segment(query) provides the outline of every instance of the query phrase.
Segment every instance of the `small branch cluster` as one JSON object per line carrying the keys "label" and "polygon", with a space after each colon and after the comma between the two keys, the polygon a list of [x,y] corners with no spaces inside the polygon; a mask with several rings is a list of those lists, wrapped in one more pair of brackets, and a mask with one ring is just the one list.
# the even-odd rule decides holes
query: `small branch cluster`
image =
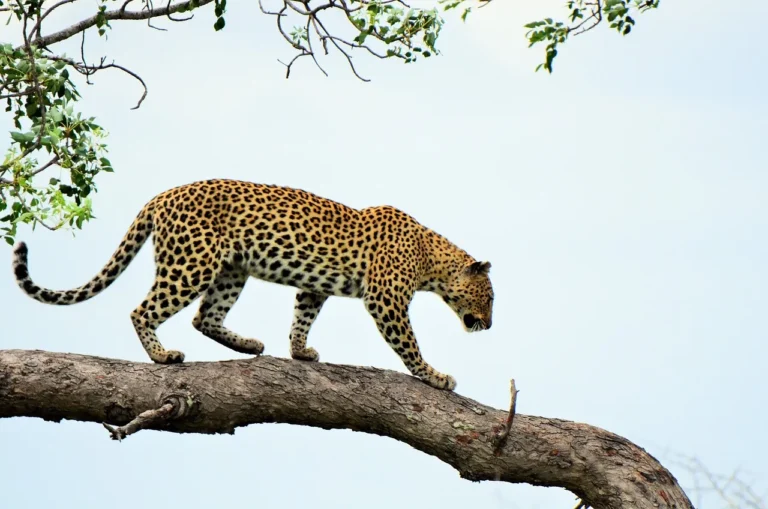
{"label": "small branch cluster", "polygon": [[[397,58],[409,63],[416,61],[419,55],[426,58],[439,53],[435,45],[443,24],[437,8],[429,9],[412,8],[402,0],[324,0],[325,3],[310,5],[310,0],[279,0],[279,5],[269,9],[259,0],[261,11],[267,15],[274,16],[279,33],[298,53],[287,63],[282,62],[286,67],[286,79],[290,76],[291,69],[295,62],[303,57],[310,57],[323,74],[328,75],[317,60],[317,51],[320,47],[326,56],[333,47],[345,57],[354,75],[362,81],[370,81],[360,75],[353,62],[352,51],[358,49],[379,59]],[[345,38],[333,33],[327,27],[327,17],[335,12],[341,14],[351,25],[355,37]],[[290,19],[299,19],[290,27],[286,26]]]}
{"label": "small branch cluster", "polygon": [[550,17],[524,25],[529,30],[526,34],[530,47],[542,42],[546,42],[545,61],[536,67],[536,71],[543,69],[551,73],[553,69],[552,64],[558,53],[558,46],[564,43],[571,36],[577,36],[592,30],[606,20],[610,23],[610,27],[623,35],[628,35],[635,24],[635,19],[631,16],[632,12],[644,12],[658,7],[660,0],[567,0],[567,8],[570,12],[567,22],[554,20]]}
{"label": "small branch cluster", "polygon": [[716,499],[730,509],[767,509],[766,496],[767,492],[761,495],[756,490],[755,484],[744,480],[744,473],[738,468],[728,475],[717,474],[708,469],[701,460],[695,457],[683,456],[669,461],[687,473],[688,477],[691,481],[691,485],[687,489],[696,500],[696,507],[704,507],[704,500]]}

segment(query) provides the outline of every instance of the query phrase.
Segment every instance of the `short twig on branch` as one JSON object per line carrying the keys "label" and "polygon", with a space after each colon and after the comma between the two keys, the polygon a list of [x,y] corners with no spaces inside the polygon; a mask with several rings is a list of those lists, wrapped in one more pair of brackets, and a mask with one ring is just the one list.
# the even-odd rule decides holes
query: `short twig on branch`
{"label": "short twig on branch", "polygon": [[104,422],[102,424],[109,432],[112,439],[120,441],[124,438],[147,427],[152,426],[175,417],[174,413],[175,405],[171,402],[167,402],[159,408],[145,411],[141,413],[124,426],[114,427]]}
{"label": "short twig on branch", "polygon": [[516,411],[516,403],[518,390],[516,389],[515,380],[511,378],[510,385],[511,401],[508,416],[504,427],[494,440],[494,452],[498,453],[505,444],[510,432]]}

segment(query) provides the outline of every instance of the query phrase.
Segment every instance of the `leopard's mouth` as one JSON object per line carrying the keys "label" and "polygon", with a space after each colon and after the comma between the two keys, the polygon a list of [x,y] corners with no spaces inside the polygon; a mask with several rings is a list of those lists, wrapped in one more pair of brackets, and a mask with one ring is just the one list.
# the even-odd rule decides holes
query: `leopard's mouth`
{"label": "leopard's mouth", "polygon": [[490,328],[483,319],[477,316],[470,313],[465,313],[462,320],[466,330],[469,332],[475,332],[485,330]]}

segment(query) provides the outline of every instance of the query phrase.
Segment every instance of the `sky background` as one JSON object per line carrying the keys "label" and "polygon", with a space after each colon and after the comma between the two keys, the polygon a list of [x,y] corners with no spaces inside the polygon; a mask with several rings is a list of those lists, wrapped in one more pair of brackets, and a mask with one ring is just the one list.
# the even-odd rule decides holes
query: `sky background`
{"label": "sky background", "polygon": [[[768,3],[760,1],[677,0],[639,17],[631,37],[621,37],[604,27],[569,42],[560,52],[553,75],[532,72],[544,50],[526,48],[522,24],[549,15],[566,16],[562,1],[500,0],[472,14],[465,25],[452,13],[440,41],[443,55],[411,66],[357,56],[358,69],[373,82],[356,81],[339,55],[324,58],[327,79],[304,58],[286,81],[281,63],[293,55],[268,17],[260,15],[256,1],[230,2],[225,31],[214,33],[212,5],[185,24],[157,21],[170,32],[153,31],[140,22],[114,23],[107,47],[89,32],[89,60],[105,54],[142,75],[150,89],[142,108],[131,111],[142,91],[135,81],[119,72],[98,74],[80,106],[110,131],[110,158],[117,172],[100,178],[94,204],[97,219],[76,236],[23,229],[18,238],[29,243],[31,274],[40,285],[70,289],[88,280],[101,268],[144,203],[167,188],[205,178],[229,178],[299,187],[357,208],[382,204],[396,205],[480,259],[490,260],[496,297],[493,330],[470,336],[436,295],[418,294],[410,310],[424,357],[439,370],[456,377],[460,394],[499,408],[508,406],[508,379],[518,381],[518,412],[585,422],[625,436],[664,461],[676,454],[694,455],[716,472],[739,471],[760,493],[768,494],[766,383],[768,307],[768,176],[764,143],[768,125],[766,47],[758,38],[768,14]],[[451,467],[391,439],[351,432],[272,424],[239,428],[234,436],[194,436],[144,431],[121,443],[111,442],[99,423],[57,423],[23,418],[0,420],[0,491],[5,508],[111,508],[204,506],[315,507],[569,508],[576,498],[564,490],[462,480]],[[23,296],[11,278],[9,248],[0,253],[0,300],[4,317],[0,348],[40,349],[148,361],[128,318],[149,289],[153,276],[151,247],[146,246],[123,277],[97,298],[74,307],[49,307]],[[327,302],[308,339],[325,361],[406,370],[379,335],[360,301],[335,298]],[[251,280],[227,321],[230,329],[266,342],[266,354],[287,357],[294,289]],[[194,304],[158,329],[165,347],[183,350],[189,362],[243,357],[204,337],[191,326]],[[73,21],[96,8],[82,0],[72,10]],[[685,484],[685,469],[666,463]],[[698,507],[722,507],[712,499],[704,499]],[[13,29],[4,27],[0,39],[8,40]],[[80,39],[66,46],[74,55]]]}

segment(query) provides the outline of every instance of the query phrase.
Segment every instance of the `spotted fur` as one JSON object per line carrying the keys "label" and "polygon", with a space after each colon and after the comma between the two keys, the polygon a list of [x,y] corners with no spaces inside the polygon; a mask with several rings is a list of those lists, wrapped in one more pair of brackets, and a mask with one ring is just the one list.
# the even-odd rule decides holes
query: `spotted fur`
{"label": "spotted fur", "polygon": [[258,355],[265,349],[260,340],[243,338],[223,325],[226,315],[238,299],[249,276],[298,288],[290,336],[292,358],[317,362],[318,352],[307,345],[307,334],[329,295],[361,298],[386,342],[397,352],[410,372],[436,388],[452,390],[456,383],[451,376],[439,373],[423,360],[410,323],[408,309],[415,291],[435,291],[455,312],[469,332],[491,328],[493,292],[488,273],[491,264],[479,261],[400,210],[385,205],[357,210],[301,190],[230,180],[211,180],[181,186],[159,194],[142,208],[107,265],[90,282],[73,290],[57,291],[39,287],[29,277],[26,245],[20,242],[14,250],[13,270],[19,287],[32,298],[48,304],[69,305],[89,300],[111,285],[126,268],[152,233],[156,268],[155,282],[144,300],[130,315],[145,351],[154,362],[166,364],[184,361],[183,353],[163,348],[155,333],[157,327],[202,295],[193,326],[206,336],[235,351]]}

